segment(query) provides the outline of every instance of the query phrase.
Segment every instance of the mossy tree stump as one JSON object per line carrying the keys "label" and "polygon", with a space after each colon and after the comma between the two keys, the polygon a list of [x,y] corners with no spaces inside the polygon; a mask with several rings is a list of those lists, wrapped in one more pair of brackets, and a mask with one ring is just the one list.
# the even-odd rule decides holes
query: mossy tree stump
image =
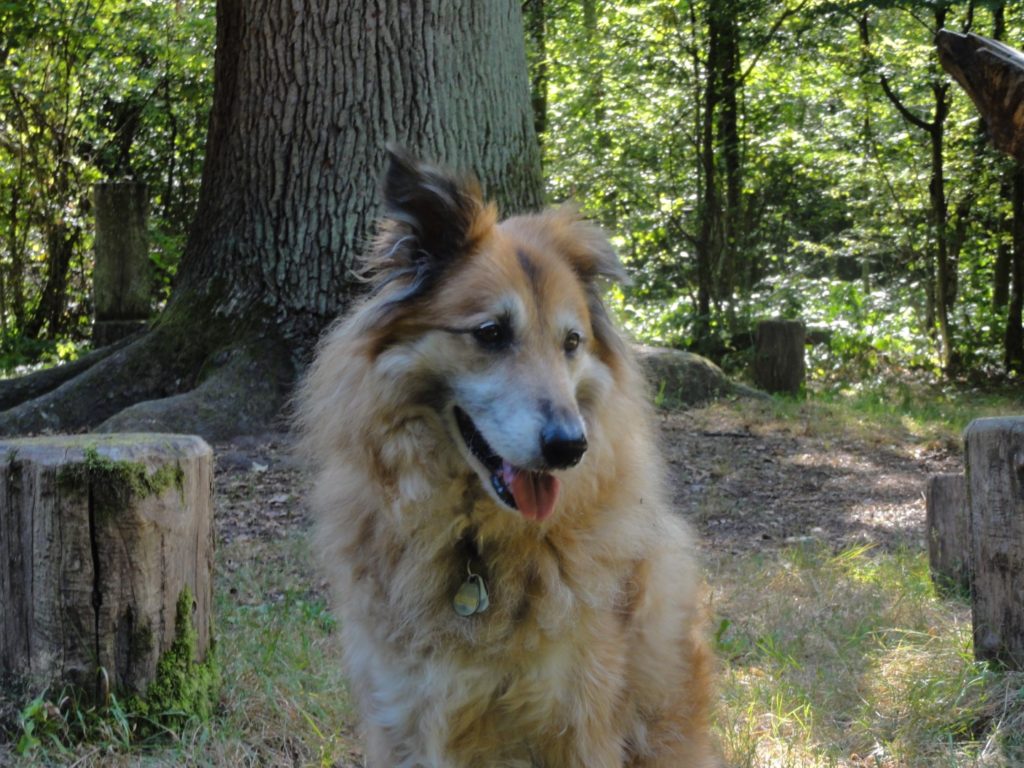
{"label": "mossy tree stump", "polygon": [[973,631],[976,658],[998,661],[1013,669],[1024,669],[1024,416],[976,419],[965,430],[965,458],[973,553],[972,594]]}
{"label": "mossy tree stump", "polygon": [[938,474],[929,478],[926,487],[926,532],[932,581],[941,589],[967,594],[970,584],[971,560],[971,534],[966,489],[966,480],[964,474]]}
{"label": "mossy tree stump", "polygon": [[175,640],[178,598],[188,589],[193,597],[192,614],[198,662],[204,658],[211,639],[212,574],[214,545],[212,523],[212,450],[200,437],[164,434],[110,434],[0,440],[0,471],[4,491],[0,496],[0,670],[10,681],[19,679],[36,693],[44,686],[69,685],[101,703],[111,691],[142,695],[155,676],[160,658]]}
{"label": "mossy tree stump", "polygon": [[796,320],[773,319],[759,322],[756,329],[754,355],[752,370],[755,387],[770,393],[800,395],[805,379],[805,351],[806,331],[803,322]]}

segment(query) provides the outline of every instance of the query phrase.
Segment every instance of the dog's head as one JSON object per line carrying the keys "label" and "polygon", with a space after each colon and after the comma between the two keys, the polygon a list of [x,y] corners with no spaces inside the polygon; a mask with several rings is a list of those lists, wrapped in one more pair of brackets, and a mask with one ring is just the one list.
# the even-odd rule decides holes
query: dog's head
{"label": "dog's head", "polygon": [[532,520],[543,520],[553,513],[559,492],[558,473],[570,471],[586,458],[594,410],[609,388],[622,355],[621,342],[600,303],[600,281],[624,277],[618,259],[604,234],[570,207],[498,222],[495,207],[485,203],[476,180],[456,177],[393,150],[384,185],[385,215],[368,263],[374,284],[373,312],[374,354],[378,365],[404,371],[415,369],[424,389],[416,396],[439,414],[454,448],[494,500]]}

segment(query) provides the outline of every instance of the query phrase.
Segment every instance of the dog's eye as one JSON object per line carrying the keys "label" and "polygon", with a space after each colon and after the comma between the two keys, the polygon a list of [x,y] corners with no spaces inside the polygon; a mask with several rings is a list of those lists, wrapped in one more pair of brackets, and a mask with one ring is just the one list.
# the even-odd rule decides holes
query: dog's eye
{"label": "dog's eye", "polygon": [[581,337],[579,333],[575,331],[570,331],[567,335],[564,341],[564,350],[568,353],[574,352],[579,346],[581,341]]}
{"label": "dog's eye", "polygon": [[511,331],[506,324],[493,321],[488,321],[475,328],[472,333],[474,337],[480,345],[489,350],[499,350],[508,346],[511,341]]}

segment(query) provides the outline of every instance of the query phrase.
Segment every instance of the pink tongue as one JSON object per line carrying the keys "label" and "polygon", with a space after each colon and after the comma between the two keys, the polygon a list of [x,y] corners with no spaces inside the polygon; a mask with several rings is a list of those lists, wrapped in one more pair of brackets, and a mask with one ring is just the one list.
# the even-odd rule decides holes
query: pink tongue
{"label": "pink tongue", "polygon": [[551,515],[559,492],[559,480],[552,475],[546,473],[532,472],[516,468],[504,461],[502,468],[503,480],[512,493],[518,508],[525,518],[537,521],[542,521]]}

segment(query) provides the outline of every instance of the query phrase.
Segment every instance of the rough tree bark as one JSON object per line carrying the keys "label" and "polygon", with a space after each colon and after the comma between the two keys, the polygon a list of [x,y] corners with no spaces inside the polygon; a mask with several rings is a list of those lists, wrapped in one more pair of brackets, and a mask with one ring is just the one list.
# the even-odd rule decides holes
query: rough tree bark
{"label": "rough tree bark", "polygon": [[199,662],[209,646],[213,554],[212,499],[212,450],[194,435],[131,435],[111,437],[83,436],[0,441],[0,571],[0,678],[33,694],[49,685],[69,684],[102,701],[109,692],[143,693],[156,674],[159,660],[175,639],[176,607],[186,587],[192,598],[192,621],[197,633]]}
{"label": "rough tree bark", "polygon": [[232,414],[246,403],[261,413],[275,413],[323,327],[345,307],[360,288],[351,273],[355,257],[370,235],[377,212],[377,187],[389,140],[405,145],[415,153],[461,170],[473,170],[504,212],[535,208],[541,201],[539,154],[533,124],[520,5],[514,0],[481,3],[456,0],[311,0],[298,6],[285,0],[218,0],[214,98],[199,205],[169,305],[148,334],[37,401],[29,401],[0,416],[0,432],[89,428],[134,405],[115,426],[181,431],[184,415],[191,419],[189,428],[213,440],[239,431]]}
{"label": "rough tree bark", "polygon": [[753,379],[756,387],[771,393],[800,394],[805,380],[805,350],[806,332],[804,324],[799,320],[764,320],[757,324],[753,365]]}
{"label": "rough tree bark", "polygon": [[966,593],[970,585],[971,559],[971,541],[965,477],[961,474],[939,474],[929,478],[926,487],[926,536],[929,555],[930,570],[933,582],[941,589]]}
{"label": "rough tree bark", "polygon": [[941,28],[935,37],[941,65],[966,91],[986,121],[990,138],[995,146],[1013,156],[1020,162],[1024,162],[1024,54],[996,40],[971,33],[964,35]]}
{"label": "rough tree bark", "polygon": [[1024,669],[1024,417],[978,418],[964,432],[968,495],[973,548],[972,603],[975,658],[996,660],[1016,669]]}

